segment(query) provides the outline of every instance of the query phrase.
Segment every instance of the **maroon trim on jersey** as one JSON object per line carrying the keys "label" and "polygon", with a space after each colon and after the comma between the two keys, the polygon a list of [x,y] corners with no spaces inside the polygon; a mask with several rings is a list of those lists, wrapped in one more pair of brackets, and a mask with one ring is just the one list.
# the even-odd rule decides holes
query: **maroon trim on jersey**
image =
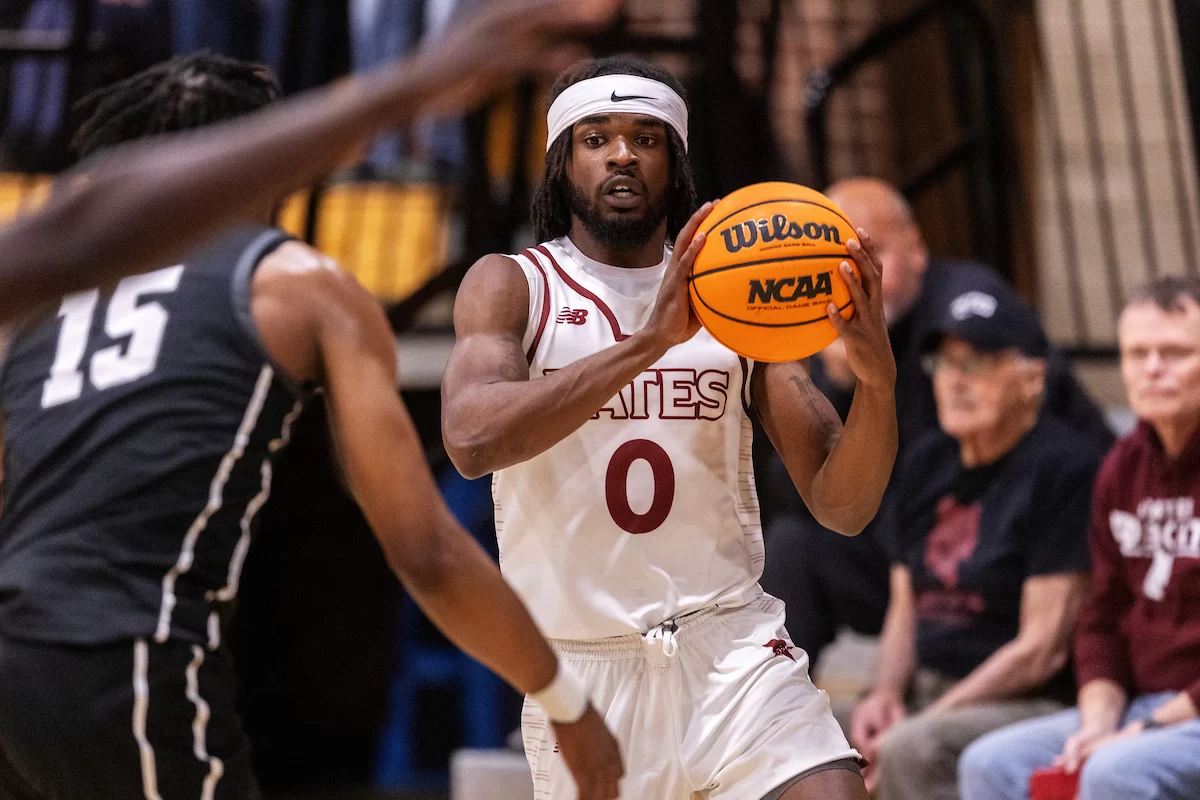
{"label": "maroon trim on jersey", "polygon": [[743,372],[740,398],[745,412],[748,416],[750,413],[750,405],[747,399],[748,393],[748,386],[751,375],[751,369],[747,358],[739,355],[738,358],[741,364]]}
{"label": "maroon trim on jersey", "polygon": [[630,337],[621,332],[619,324],[615,315],[603,300],[582,286],[567,274],[560,266],[549,251],[543,244],[534,248],[546,256],[562,280],[574,291],[594,303],[607,320],[611,328],[615,341],[620,342]]}
{"label": "maroon trim on jersey", "polygon": [[551,300],[547,274],[531,250],[527,249],[518,254],[525,257],[536,266],[543,280],[543,300],[540,318],[535,336],[526,355],[527,363],[531,365],[548,321]]}

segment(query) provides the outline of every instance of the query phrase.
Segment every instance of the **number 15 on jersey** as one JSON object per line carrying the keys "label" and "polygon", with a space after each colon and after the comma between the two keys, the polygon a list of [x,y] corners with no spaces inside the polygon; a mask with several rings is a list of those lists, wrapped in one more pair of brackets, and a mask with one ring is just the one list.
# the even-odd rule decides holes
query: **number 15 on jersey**
{"label": "number 15 on jersey", "polygon": [[[184,270],[183,264],[126,278],[119,283],[106,304],[104,333],[111,340],[129,339],[126,343],[119,342],[95,352],[90,360],[89,374],[92,385],[101,390],[128,383],[153,372],[156,367],[169,314],[159,302],[137,303],[142,295],[171,293],[177,290]],[[84,376],[81,366],[87,349],[93,321],[101,297],[99,288],[63,297],[58,316],[63,320],[49,377],[43,385],[41,407],[49,408],[78,399],[83,392]]]}

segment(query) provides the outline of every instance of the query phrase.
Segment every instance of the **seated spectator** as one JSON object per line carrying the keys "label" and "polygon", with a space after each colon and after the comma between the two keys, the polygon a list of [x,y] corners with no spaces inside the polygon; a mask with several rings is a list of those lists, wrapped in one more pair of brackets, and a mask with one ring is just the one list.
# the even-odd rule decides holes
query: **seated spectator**
{"label": "seated spectator", "polygon": [[873,690],[853,711],[850,740],[872,764],[866,777],[878,800],[950,800],[957,798],[956,765],[961,750],[978,736],[1007,724],[1064,707],[1073,694],[1068,663],[1072,627],[1085,593],[1088,566],[1087,533],[1090,487],[1102,454],[1086,435],[1041,412],[1048,345],[1033,311],[1013,297],[970,291],[950,301],[944,317],[932,326],[927,357],[941,429],[914,442],[896,479],[896,501],[891,509],[898,538],[891,568],[891,591]]}
{"label": "seated spectator", "polygon": [[1077,708],[1000,730],[976,742],[964,754],[958,769],[963,800],[1024,800],[1032,771],[1055,764],[1079,775],[1079,800],[1194,800],[1200,797],[1200,522],[1195,510],[1200,501],[1200,281],[1167,277],[1134,293],[1121,316],[1118,331],[1121,367],[1130,405],[1140,420],[1136,430],[1117,444],[1102,465],[1094,491],[1090,546],[1094,568],[1093,590],[1082,613],[1075,646],[1079,691]]}
{"label": "seated spectator", "polygon": [[[884,514],[857,537],[849,538],[831,533],[816,522],[797,495],[782,463],[769,447],[763,448],[767,461],[759,473],[767,556],[762,583],[765,590],[786,602],[788,631],[816,665],[822,650],[844,626],[869,636],[879,634],[888,600],[888,557],[894,532],[886,528]],[[946,311],[951,299],[973,290],[1016,301],[1014,291],[992,270],[978,264],[932,259],[909,205],[895,187],[876,179],[856,178],[837,182],[827,192],[855,222],[872,233],[883,268],[883,295],[897,367],[896,385],[900,451],[896,462],[898,468],[908,447],[920,436],[938,427],[931,379],[922,371],[920,345],[925,331]],[[1044,412],[1081,431],[1103,451],[1114,441],[1101,412],[1077,383],[1063,354],[1052,347],[1047,354]],[[812,380],[845,419],[855,387],[840,342],[810,360]]]}

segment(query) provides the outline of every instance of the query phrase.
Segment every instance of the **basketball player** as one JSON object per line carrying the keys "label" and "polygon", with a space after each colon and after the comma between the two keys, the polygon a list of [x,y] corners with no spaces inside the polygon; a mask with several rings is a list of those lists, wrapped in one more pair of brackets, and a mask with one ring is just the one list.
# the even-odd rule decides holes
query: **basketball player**
{"label": "basketball player", "polygon": [[[895,372],[879,295],[880,272],[864,233],[847,244],[863,278],[841,266],[857,310],[850,322],[828,314],[845,340],[859,386],[845,428],[799,364],[750,364],[711,339],[690,311],[686,278],[704,237],[695,234],[711,204],[692,215],[694,192],[687,156],[687,111],[682,89],[670,74],[638,60],[616,58],[580,63],[552,89],[546,171],[532,214],[541,244],[516,256],[488,255],[473,267],[460,289],[454,314],[458,340],[444,378],[444,439],[458,469],[470,478],[492,471],[502,568],[562,657],[578,667],[627,756],[622,796],[631,800],[866,798],[856,757],[807,673],[805,654],[792,648],[783,624],[783,605],[759,589],[763,550],[751,465],[751,406],[756,410],[815,517],[836,531],[853,536],[875,515],[896,450]],[[529,703],[522,727],[538,800],[574,797],[543,713]]]}
{"label": "basketball player", "polygon": [[[8,502],[0,519],[0,798],[7,800],[257,798],[246,739],[236,714],[234,672],[222,640],[222,617],[234,600],[257,513],[270,496],[272,455],[286,444],[290,427],[314,387],[323,386],[344,469],[391,566],[426,613],[449,637],[520,690],[531,693],[556,725],[562,754],[584,798],[614,799],[621,770],[618,748],[578,681],[558,660],[490,559],[452,519],[423,461],[419,440],[397,393],[394,340],[380,307],[368,293],[320,254],[246,214],[245,224],[226,230],[178,263],[65,297],[13,334],[0,380],[0,408],[6,423],[5,480]],[[274,81],[257,66],[203,53],[174,59],[97,94],[77,142],[84,157],[134,138],[185,129],[252,110],[275,95]]]}
{"label": "basketball player", "polygon": [[201,134],[127,148],[90,167],[85,180],[64,180],[44,208],[0,229],[0,326],[40,303],[80,289],[167,263],[247,212],[320,179],[376,131],[406,123],[424,111],[465,108],[530,65],[541,63],[563,35],[588,30],[614,14],[618,0],[497,0],[464,20],[412,59],[388,65],[278,105],[273,109]]}

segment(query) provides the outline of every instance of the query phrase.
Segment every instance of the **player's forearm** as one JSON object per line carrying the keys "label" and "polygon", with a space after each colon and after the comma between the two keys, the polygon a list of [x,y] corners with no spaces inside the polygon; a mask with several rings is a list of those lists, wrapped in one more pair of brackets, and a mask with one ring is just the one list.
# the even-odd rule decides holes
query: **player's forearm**
{"label": "player's forearm", "polygon": [[431,543],[438,553],[435,559],[422,558],[420,567],[414,569],[412,560],[394,552],[388,558],[407,590],[429,618],[452,642],[493,671],[521,693],[528,694],[544,689],[555,677],[557,659],[520,600],[502,577],[496,565],[469,535],[450,518],[438,525],[439,530]]}
{"label": "player's forearm", "polygon": [[898,436],[894,387],[871,388],[860,385],[855,394],[849,414],[837,441],[814,478],[812,485],[814,513],[822,525],[847,535],[856,535],[875,517],[891,474],[898,446]]}
{"label": "player's forearm", "polygon": [[444,443],[454,464],[465,477],[475,478],[529,459],[547,450],[578,429],[662,355],[661,345],[639,333],[602,351],[535,379],[471,385],[455,391],[445,404],[443,433]]}
{"label": "player's forearm", "polygon": [[53,297],[167,263],[182,256],[189,247],[260,206],[320,178],[377,129],[409,118],[432,93],[431,81],[419,72],[393,65],[332,88],[316,91],[254,115],[195,133],[182,134],[114,150],[84,176],[69,177],[42,210],[0,230],[0,274],[6,282],[0,297],[0,322]]}

